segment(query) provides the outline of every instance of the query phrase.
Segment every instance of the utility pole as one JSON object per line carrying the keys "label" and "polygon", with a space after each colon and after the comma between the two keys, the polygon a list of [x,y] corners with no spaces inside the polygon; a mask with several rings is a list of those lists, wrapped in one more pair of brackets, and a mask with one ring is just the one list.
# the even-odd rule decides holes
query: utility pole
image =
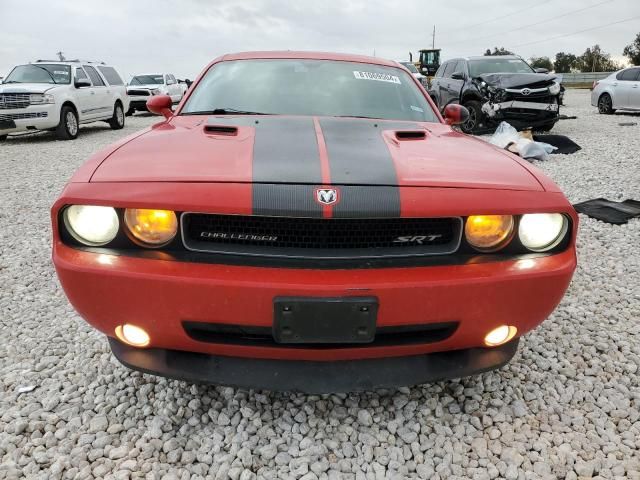
{"label": "utility pole", "polygon": [[434,24],[433,28],[432,41],[432,49],[435,49],[435,35],[436,27]]}

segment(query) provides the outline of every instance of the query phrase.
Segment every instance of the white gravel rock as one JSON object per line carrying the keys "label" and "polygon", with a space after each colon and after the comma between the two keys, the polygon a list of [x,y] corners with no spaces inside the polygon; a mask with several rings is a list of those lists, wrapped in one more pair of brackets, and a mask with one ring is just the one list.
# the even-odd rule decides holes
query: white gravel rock
{"label": "white gravel rock", "polygon": [[[126,129],[115,132],[100,124],[82,127],[78,141],[56,142],[49,133],[12,138],[0,145],[0,221],[0,327],[0,479],[27,478],[269,479],[498,478],[525,480],[536,478],[640,478],[640,395],[638,373],[640,366],[640,219],[623,226],[613,226],[581,216],[578,271],[561,305],[542,326],[524,338],[518,354],[506,368],[479,376],[390,391],[319,396],[238,390],[222,387],[193,385],[128,371],[112,357],[104,337],[85,324],[68,304],[51,266],[49,208],[71,175],[91,153],[157,120],[149,116],[128,117]],[[588,91],[568,91],[564,112],[579,119],[561,121],[552,132],[569,136],[584,148],[571,156],[553,155],[549,161],[535,164],[557,182],[573,203],[602,196],[613,200],[640,199],[640,126],[620,127],[619,121],[640,121],[640,115],[599,116],[588,103]],[[30,392],[17,394],[20,386],[38,386]]]}

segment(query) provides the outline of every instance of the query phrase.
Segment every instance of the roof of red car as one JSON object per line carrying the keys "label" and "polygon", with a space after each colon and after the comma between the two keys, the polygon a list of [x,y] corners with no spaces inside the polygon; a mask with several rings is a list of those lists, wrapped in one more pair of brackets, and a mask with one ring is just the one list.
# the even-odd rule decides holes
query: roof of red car
{"label": "roof of red car", "polygon": [[291,51],[254,51],[252,52],[242,52],[225,55],[214,60],[214,62],[219,61],[241,60],[254,59],[309,59],[328,60],[347,61],[397,67],[399,66],[397,62],[376,57],[361,55],[347,54],[327,52]]}

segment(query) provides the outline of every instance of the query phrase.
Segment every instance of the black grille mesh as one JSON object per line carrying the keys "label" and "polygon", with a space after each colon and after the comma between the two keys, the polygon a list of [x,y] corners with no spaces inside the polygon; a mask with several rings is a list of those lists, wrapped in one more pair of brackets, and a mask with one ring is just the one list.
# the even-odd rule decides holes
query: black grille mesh
{"label": "black grille mesh", "polygon": [[459,218],[422,218],[334,219],[312,218],[226,215],[198,214],[185,214],[183,221],[185,240],[224,245],[239,245],[301,249],[343,249],[388,248],[399,249],[421,245],[415,240],[408,242],[393,242],[399,237],[425,237],[422,241],[423,246],[435,246],[451,244],[457,241]]}

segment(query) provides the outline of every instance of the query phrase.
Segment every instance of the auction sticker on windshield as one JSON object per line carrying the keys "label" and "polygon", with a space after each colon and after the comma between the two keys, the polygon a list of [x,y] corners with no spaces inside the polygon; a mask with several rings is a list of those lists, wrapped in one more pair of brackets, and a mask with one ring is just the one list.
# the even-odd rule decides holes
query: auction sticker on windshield
{"label": "auction sticker on windshield", "polygon": [[379,73],[359,71],[353,71],[355,79],[369,80],[373,80],[386,82],[398,84],[401,84],[399,77],[394,75]]}

